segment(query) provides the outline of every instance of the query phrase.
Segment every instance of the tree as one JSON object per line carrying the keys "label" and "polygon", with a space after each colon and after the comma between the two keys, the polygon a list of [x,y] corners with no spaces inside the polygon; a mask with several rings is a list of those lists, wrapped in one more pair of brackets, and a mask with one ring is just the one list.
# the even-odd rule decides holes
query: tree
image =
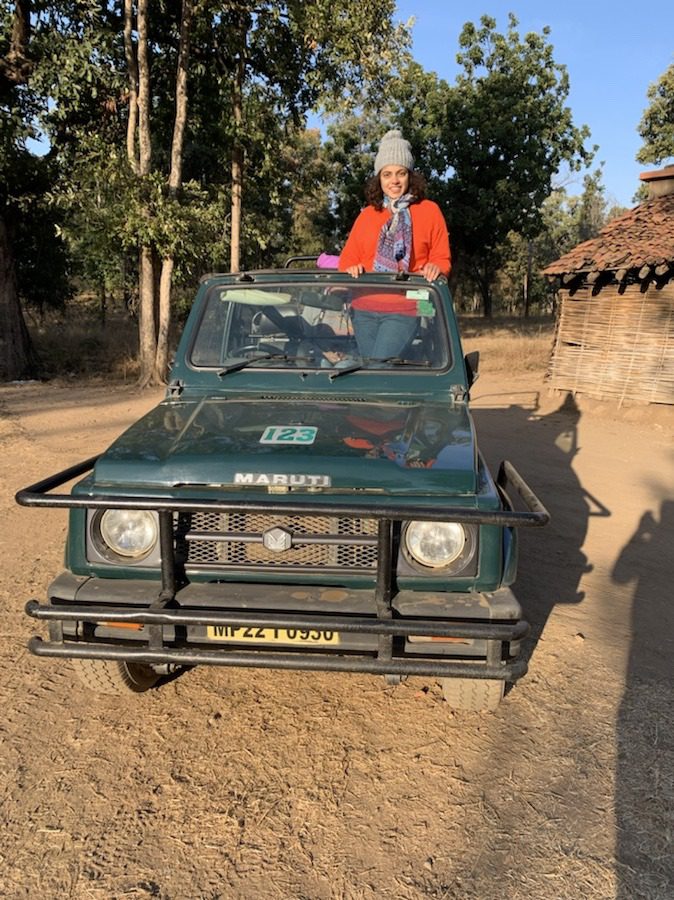
{"label": "tree", "polygon": [[0,171],[3,188],[0,192],[0,380],[15,380],[35,374],[36,360],[21,308],[11,233],[8,223],[10,199],[7,191],[19,158],[25,153],[26,132],[24,122],[26,96],[25,87],[33,67],[29,54],[30,34],[30,4],[27,0],[15,3],[13,14],[3,13],[1,41],[2,60],[0,66],[0,104],[3,114],[0,129]]}
{"label": "tree", "polygon": [[[183,184],[184,147],[187,122],[188,76],[194,9],[192,0],[172,3],[150,16],[147,0],[127,0],[121,5],[112,2],[100,10],[96,5],[75,6],[68,16],[58,16],[58,3],[47,4],[51,25],[51,65],[42,74],[55,105],[43,123],[62,166],[60,185],[53,198],[68,214],[64,232],[83,272],[107,282],[115,269],[119,280],[130,253],[136,256],[140,374],[140,387],[164,381],[167,368],[171,298],[177,258],[185,254],[186,235],[200,218],[189,202],[203,203],[204,191]],[[192,243],[204,237],[197,225]]]}
{"label": "tree", "polygon": [[463,270],[480,289],[485,316],[492,313],[492,285],[501,265],[506,238],[512,231],[529,240],[541,230],[541,206],[552,190],[553,177],[564,163],[574,171],[589,163],[592,153],[583,146],[589,134],[587,127],[576,128],[566,103],[570,84],[565,67],[555,62],[548,28],[519,37],[516,18],[511,14],[506,34],[498,33],[494,18],[482,16],[479,27],[468,22],[460,33],[458,61],[463,69],[452,87],[431,74],[420,80],[418,67],[414,63],[405,74],[398,90],[399,118],[431,178],[433,196],[441,203],[448,219],[455,265],[455,277]]}
{"label": "tree", "polygon": [[[381,84],[407,44],[407,30],[393,25],[394,0],[378,0],[364,7],[356,0],[261,0],[257,3],[173,0],[159,11],[143,0],[99,4],[72,0],[47,0],[33,10],[22,0],[12,21],[4,14],[2,84],[11,79],[15,130],[12,146],[23,152],[22,142],[38,121],[49,143],[49,164],[57,166],[58,186],[44,184],[43,193],[51,202],[52,224],[66,240],[76,270],[104,299],[107,287],[122,283],[128,269],[137,270],[140,384],[161,381],[166,371],[171,300],[175,285],[207,267],[220,269],[226,252],[232,265],[267,264],[284,254],[295,230],[304,242],[309,221],[329,225],[330,211],[317,189],[326,174],[315,145],[303,136],[306,111],[319,104],[330,111],[358,103],[364,81]],[[42,107],[27,109],[28,92],[14,89],[29,73]],[[14,269],[3,267],[4,300],[18,281]],[[27,53],[31,24],[40,41],[33,58]],[[244,171],[256,175],[248,182],[242,219]],[[5,227],[2,246],[9,252],[12,234]],[[11,308],[20,316],[19,295]],[[305,190],[310,195],[297,215]]]}
{"label": "tree", "polygon": [[323,146],[323,151],[332,179],[330,190],[337,242],[342,245],[354,221],[364,204],[364,185],[372,174],[374,157],[379,140],[392,123],[384,117],[373,115],[366,111],[339,116],[328,127],[328,139]]}
{"label": "tree", "polygon": [[[277,209],[270,226],[269,232],[264,239],[265,251],[253,264],[264,264],[265,257],[280,265],[291,255],[317,255],[325,251],[334,251],[337,246],[334,215],[329,191],[332,173],[319,130],[302,128],[288,133],[277,161],[286,175],[279,185],[274,171],[264,172],[261,187],[269,185],[269,194],[277,198]],[[257,208],[257,202],[252,195],[247,221],[263,222],[263,210]],[[258,233],[257,244],[262,236]]]}
{"label": "tree", "polygon": [[564,188],[557,188],[543,203],[541,210],[542,231],[532,239],[513,232],[509,234],[501,251],[502,261],[494,286],[494,296],[509,313],[522,312],[526,317],[533,308],[547,312],[554,301],[554,290],[540,274],[541,270],[580,243],[595,237],[609,220],[625,210],[608,206],[600,168],[584,177],[582,194],[569,196]]}
{"label": "tree", "polygon": [[657,82],[651,85],[648,90],[647,95],[650,102],[643,115],[638,130],[640,135],[644,142],[636,157],[639,162],[658,164],[669,158],[674,156],[674,62],[666,70]]}
{"label": "tree", "polygon": [[[358,102],[362,82],[383,81],[408,37],[405,29],[393,26],[394,0],[377,0],[364,6],[359,0],[322,0],[283,2],[276,0],[261,0],[253,7],[240,1],[218,6],[210,14],[211,49],[205,48],[213,64],[209,71],[216,81],[216,107],[232,114],[225,116],[224,144],[230,148],[231,195],[230,220],[230,270],[239,271],[242,258],[242,237],[248,229],[242,218],[246,161],[257,161],[256,178],[269,184],[270,192],[265,198],[258,185],[249,207],[254,208],[256,199],[262,201],[262,219],[271,212],[283,216],[283,197],[298,193],[288,189],[288,179],[297,175],[292,150],[299,147],[294,136],[309,109],[321,103],[327,110]],[[272,235],[257,241],[271,249]]]}
{"label": "tree", "polygon": [[[160,383],[165,379],[168,361],[168,337],[170,322],[172,281],[175,264],[175,249],[167,245],[160,254],[151,239],[153,211],[148,198],[141,202],[141,218],[146,227],[145,238],[140,240],[139,269],[139,307],[140,387]],[[138,0],[134,22],[133,0],[124,0],[124,43],[129,83],[129,108],[126,143],[129,166],[140,183],[141,196],[152,188],[152,141],[151,112],[153,95],[151,90],[149,29],[147,0]],[[182,0],[178,31],[178,51],[175,66],[175,106],[165,187],[168,204],[175,204],[182,184],[183,151],[187,112],[187,89],[190,48],[190,32],[193,14],[192,0]],[[156,277],[155,264],[157,255],[161,255],[160,276]],[[134,42],[134,23],[138,31]]]}
{"label": "tree", "polygon": [[350,109],[362,102],[362,85],[383,87],[409,40],[406,28],[391,23],[396,4],[390,0],[376,0],[364,5],[358,0],[320,0],[285,2],[278,0],[259,0],[254,9],[244,4],[232,30],[238,41],[231,92],[233,132],[231,165],[232,181],[231,227],[232,231],[230,265],[231,271],[238,271],[241,257],[240,232],[247,133],[251,124],[247,109],[251,100],[264,95],[277,110],[278,115],[297,126],[309,109],[321,104],[328,111]]}
{"label": "tree", "polygon": [[326,151],[338,167],[333,193],[339,229],[344,236],[362,202],[362,185],[372,168],[372,154],[386,127],[399,126],[412,145],[416,167],[429,179],[429,195],[439,203],[449,223],[453,260],[452,282],[468,282],[479,289],[485,315],[492,314],[492,288],[509,247],[509,235],[519,235],[527,244],[543,230],[541,207],[553,189],[553,178],[563,165],[575,171],[590,163],[593,154],[584,147],[589,131],[575,126],[566,103],[569,87],[566,69],[555,62],[548,28],[519,37],[516,18],[511,14],[506,34],[497,33],[495,19],[483,15],[479,27],[467,22],[461,34],[458,60],[463,69],[453,86],[413,61],[403,58],[401,70],[389,86],[390,101],[379,105],[389,111],[384,117],[343,117],[330,128]]}
{"label": "tree", "polygon": [[[211,259],[221,268],[223,251],[228,251],[233,270],[288,241],[288,199],[298,193],[292,189],[297,141],[307,109],[321,102],[328,108],[355,102],[365,72],[386,74],[406,33],[392,24],[394,0],[377,0],[365,8],[356,0],[260,1],[254,6],[240,0],[169,3],[158,13],[143,0],[125,0],[123,14],[116,3],[74,9],[55,23],[60,71],[54,69],[52,91],[58,108],[50,114],[50,129],[65,162],[61,201],[71,203],[70,236],[86,210],[97,210],[95,220],[100,221],[98,197],[105,196],[110,238],[126,251],[135,245],[138,253],[141,385],[156,382],[165,377],[171,290],[192,260]],[[256,173],[244,195],[245,171]],[[76,71],[85,73],[88,90],[84,90]],[[102,110],[111,113],[108,128]],[[119,171],[113,171],[109,161],[116,160]]]}
{"label": "tree", "polygon": [[552,179],[563,163],[577,169],[591,158],[583,146],[589,130],[575,127],[566,103],[569,87],[567,69],[554,61],[552,45],[548,42],[549,28],[519,37],[516,18],[510,14],[507,34],[497,34],[495,20],[483,15],[480,29],[468,22],[461,33],[458,60],[463,69],[449,103],[444,138],[454,175],[448,185],[449,216],[455,242],[481,291],[485,316],[492,315],[491,286],[501,264],[503,242],[511,230],[530,240],[541,230],[541,208],[552,189]]}
{"label": "tree", "polygon": [[23,307],[27,304],[41,311],[47,306],[61,306],[69,294],[68,262],[64,244],[58,235],[59,216],[45,198],[58,175],[52,157],[33,155],[27,148],[27,140],[34,136],[34,123],[48,103],[35,77],[44,53],[44,35],[39,18],[32,9],[29,0],[22,0],[0,14],[0,160],[0,379],[19,379],[39,375],[39,362],[24,321]]}

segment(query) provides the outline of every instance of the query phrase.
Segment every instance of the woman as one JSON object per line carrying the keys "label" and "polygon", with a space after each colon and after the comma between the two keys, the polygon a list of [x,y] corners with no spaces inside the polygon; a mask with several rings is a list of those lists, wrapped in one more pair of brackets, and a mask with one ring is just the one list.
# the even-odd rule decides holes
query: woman
{"label": "woman", "polygon": [[[365,271],[419,273],[431,282],[440,275],[448,276],[451,266],[450,248],[446,223],[438,205],[425,198],[425,179],[414,170],[414,161],[409,144],[398,130],[391,130],[384,135],[375,158],[374,175],[366,185],[365,194],[368,204],[355,221],[339,260],[339,268],[356,278]],[[356,297],[352,304],[354,327],[360,355],[365,358],[382,359],[400,356],[413,340],[417,326],[417,305],[400,294],[378,294]]]}

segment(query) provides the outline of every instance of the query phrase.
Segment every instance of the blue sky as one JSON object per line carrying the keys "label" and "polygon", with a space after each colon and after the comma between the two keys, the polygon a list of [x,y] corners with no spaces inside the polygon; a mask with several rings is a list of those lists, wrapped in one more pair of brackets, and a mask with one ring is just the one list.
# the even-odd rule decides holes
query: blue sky
{"label": "blue sky", "polygon": [[[466,20],[478,23],[481,15],[488,14],[496,19],[498,31],[505,32],[510,11],[518,17],[520,34],[550,26],[555,60],[568,68],[571,88],[568,101],[576,125],[587,124],[591,131],[590,144],[599,144],[596,160],[604,161],[603,179],[609,201],[630,207],[639,183],[639,173],[655,167],[636,163],[635,156],[641,144],[637,129],[647,103],[647,90],[674,61],[674,0],[653,0],[646,4],[598,0],[563,0],[553,3],[531,0],[487,0],[479,3],[457,3],[450,0],[398,0],[396,18],[406,22],[412,15],[417,19],[412,32],[414,58],[426,69],[453,83],[459,70],[455,60],[460,32]],[[577,175],[577,183],[566,184],[569,193],[580,193],[583,179]]]}

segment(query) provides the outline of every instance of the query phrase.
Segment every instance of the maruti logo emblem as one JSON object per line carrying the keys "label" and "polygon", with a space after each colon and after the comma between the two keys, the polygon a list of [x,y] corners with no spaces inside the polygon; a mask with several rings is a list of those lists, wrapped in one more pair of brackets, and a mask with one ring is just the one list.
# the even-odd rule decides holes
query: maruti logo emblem
{"label": "maruti logo emblem", "polygon": [[280,552],[289,550],[292,545],[292,534],[283,528],[275,527],[263,533],[262,538],[264,547],[270,551]]}

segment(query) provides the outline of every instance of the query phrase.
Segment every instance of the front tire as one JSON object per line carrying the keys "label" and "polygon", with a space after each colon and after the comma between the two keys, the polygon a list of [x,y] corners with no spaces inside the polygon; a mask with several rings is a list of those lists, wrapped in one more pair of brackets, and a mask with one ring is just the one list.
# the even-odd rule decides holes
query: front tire
{"label": "front tire", "polygon": [[500,704],[505,692],[505,681],[498,679],[448,678],[441,678],[440,683],[445,701],[454,709],[466,711],[495,711]]}
{"label": "front tire", "polygon": [[72,661],[77,677],[84,686],[97,693],[108,695],[124,695],[130,693],[142,693],[154,687],[161,677],[150,665],[113,660],[85,659],[73,659]]}

